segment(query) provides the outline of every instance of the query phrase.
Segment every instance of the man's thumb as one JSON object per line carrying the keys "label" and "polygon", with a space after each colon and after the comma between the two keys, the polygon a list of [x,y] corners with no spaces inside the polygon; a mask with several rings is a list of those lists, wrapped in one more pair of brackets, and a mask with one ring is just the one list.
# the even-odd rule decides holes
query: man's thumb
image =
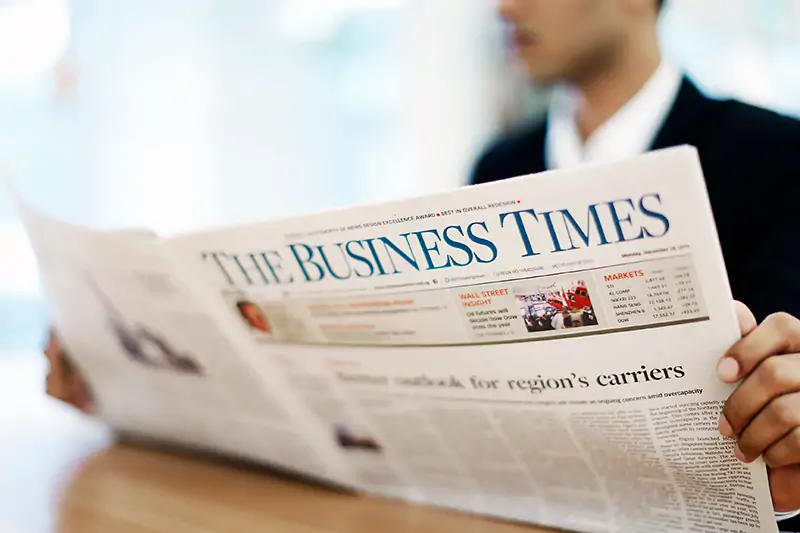
{"label": "man's thumb", "polygon": [[734,301],[735,307],[742,338],[754,330],[757,326],[757,322],[753,314],[746,305],[738,301]]}

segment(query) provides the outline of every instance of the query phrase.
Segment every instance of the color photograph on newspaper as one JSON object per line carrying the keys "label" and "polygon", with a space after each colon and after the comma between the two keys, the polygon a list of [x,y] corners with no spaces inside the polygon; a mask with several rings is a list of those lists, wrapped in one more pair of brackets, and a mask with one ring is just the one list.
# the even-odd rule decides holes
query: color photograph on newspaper
{"label": "color photograph on newspaper", "polygon": [[272,319],[269,316],[265,304],[257,298],[242,291],[229,292],[225,295],[231,311],[239,322],[243,325],[247,331],[257,339],[262,339],[266,340],[273,339],[275,334],[275,326]]}
{"label": "color photograph on newspaper", "polygon": [[256,342],[299,342],[308,341],[311,334],[303,317],[294,309],[282,301],[274,299],[265,299],[252,291],[223,291],[223,295],[227,303],[228,308],[235,318]]}
{"label": "color photograph on newspaper", "polygon": [[598,321],[587,285],[583,279],[566,279],[553,282],[538,283],[534,281],[515,287],[514,294],[518,304],[519,315],[529,333],[533,333],[583,327],[598,326]]}

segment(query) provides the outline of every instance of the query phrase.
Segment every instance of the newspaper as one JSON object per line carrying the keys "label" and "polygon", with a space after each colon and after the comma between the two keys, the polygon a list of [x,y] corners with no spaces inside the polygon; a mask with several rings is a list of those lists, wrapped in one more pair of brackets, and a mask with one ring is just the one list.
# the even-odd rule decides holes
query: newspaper
{"label": "newspaper", "polygon": [[93,390],[103,419],[118,429],[260,461],[370,494],[569,530],[589,532],[777,532],[763,461],[744,464],[733,457],[733,442],[716,431],[722,405],[734,388],[715,377],[716,361],[740,334],[697,153],[682,146],[622,162],[551,172],[414,199],[171,237],[88,230],[54,220],[22,204],[22,215],[36,252],[58,332]]}

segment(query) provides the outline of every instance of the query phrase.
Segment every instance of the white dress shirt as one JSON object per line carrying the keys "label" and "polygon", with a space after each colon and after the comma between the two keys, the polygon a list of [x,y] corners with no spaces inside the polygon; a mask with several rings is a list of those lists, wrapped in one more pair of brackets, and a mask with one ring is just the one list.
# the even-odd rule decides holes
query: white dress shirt
{"label": "white dress shirt", "polygon": [[[639,91],[621,108],[584,141],[577,126],[576,119],[578,96],[573,89],[566,87],[556,87],[548,112],[545,152],[545,163],[549,169],[561,169],[573,167],[585,163],[604,163],[628,158],[645,153],[649,149],[672,107],[679,91],[682,80],[682,72],[673,64],[664,59],[657,70]],[[774,513],[779,521],[800,515],[800,510],[787,513]]]}
{"label": "white dress shirt", "polygon": [[604,163],[640,155],[648,150],[676,99],[682,80],[682,74],[679,68],[665,59],[654,74],[634,96],[584,142],[575,121],[578,101],[575,91],[566,87],[558,87],[554,92],[548,113],[545,153],[545,163],[549,169],[569,168],[584,163]]}

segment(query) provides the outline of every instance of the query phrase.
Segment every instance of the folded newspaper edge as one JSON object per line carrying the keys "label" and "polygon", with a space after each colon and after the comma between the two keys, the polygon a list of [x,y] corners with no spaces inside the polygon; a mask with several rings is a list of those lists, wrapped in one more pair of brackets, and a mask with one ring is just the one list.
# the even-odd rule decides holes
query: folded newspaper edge
{"label": "folded newspaper edge", "polygon": [[777,531],[763,461],[743,465],[732,454],[733,441],[717,434],[719,411],[733,388],[715,378],[715,361],[739,336],[733,303],[699,160],[693,147],[678,147],[620,162],[539,174],[422,197],[164,238],[142,231],[97,231],[58,221],[37,211],[15,196],[36,257],[56,329],[92,389],[102,419],[118,431],[270,465],[349,490],[567,530],[590,532]]}

